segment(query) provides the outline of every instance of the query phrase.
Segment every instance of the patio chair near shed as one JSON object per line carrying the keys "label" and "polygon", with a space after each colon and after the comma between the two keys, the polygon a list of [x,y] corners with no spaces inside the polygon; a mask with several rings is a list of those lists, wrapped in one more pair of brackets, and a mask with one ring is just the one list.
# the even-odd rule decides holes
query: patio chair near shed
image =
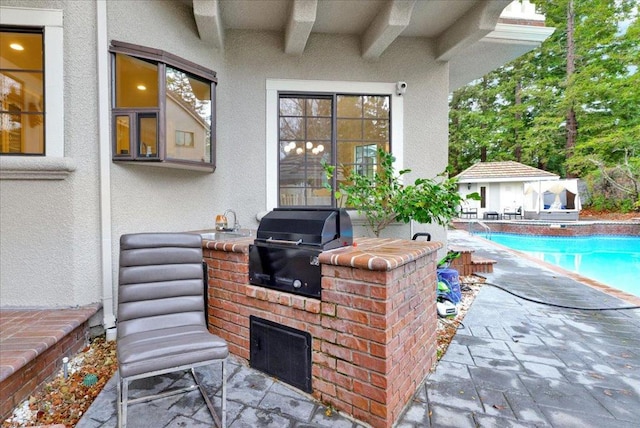
{"label": "patio chair near shed", "polygon": [[[120,257],[118,299],[117,354],[118,363],[117,386],[118,426],[122,428],[127,425],[127,405],[147,401],[193,390],[198,388],[217,426],[226,427],[226,360],[229,353],[226,341],[208,331],[205,316],[205,291],[201,237],[195,234],[181,233],[142,233],[123,235],[120,240]],[[196,383],[187,387],[128,400],[128,386],[131,381],[186,370],[190,371]],[[212,364],[221,361],[222,377],[221,418],[217,415],[213,405],[194,369],[198,367]]]}
{"label": "patio chair near shed", "polygon": [[461,207],[460,216],[462,218],[477,218],[478,214],[478,209],[476,208]]}
{"label": "patio chair near shed", "polygon": [[511,217],[518,218],[522,218],[522,207],[518,207],[515,211],[513,208],[505,208],[503,214],[503,218],[507,219],[511,219]]}

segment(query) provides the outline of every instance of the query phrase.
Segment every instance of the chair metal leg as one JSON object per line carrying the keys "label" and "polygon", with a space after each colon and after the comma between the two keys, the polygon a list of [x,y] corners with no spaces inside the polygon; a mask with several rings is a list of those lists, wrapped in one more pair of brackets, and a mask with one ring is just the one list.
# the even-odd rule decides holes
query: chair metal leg
{"label": "chair metal leg", "polygon": [[122,428],[122,423],[121,425],[122,417],[122,396],[121,379],[117,370],[116,372],[117,394],[117,412],[118,428]]}
{"label": "chair metal leg", "polygon": [[227,407],[226,392],[227,394],[226,387],[227,382],[226,367],[226,359],[222,361],[222,401],[221,405],[222,413],[222,428],[226,428],[226,413]]}
{"label": "chair metal leg", "polygon": [[226,371],[225,366],[226,360],[222,360],[222,400],[221,411],[222,421],[217,414],[214,406],[207,394],[205,389],[203,385],[195,372],[194,368],[191,369],[191,373],[198,388],[209,410],[214,421],[215,426],[222,428],[226,428]]}
{"label": "chair metal leg", "polygon": [[117,380],[117,393],[118,427],[121,428],[126,428],[127,422],[127,416],[128,394],[128,379],[120,377],[119,372],[116,372]]}
{"label": "chair metal leg", "polygon": [[215,427],[226,428],[226,385],[227,381],[226,376],[226,359],[221,361],[222,365],[222,392],[221,419],[217,414],[213,405],[203,385],[195,372],[195,368],[191,367],[190,369],[184,368],[190,372],[196,384],[181,388],[175,389],[158,394],[154,394],[136,398],[128,399],[128,391],[129,381],[162,374],[162,372],[152,373],[147,374],[130,378],[122,378],[117,370],[116,372],[117,380],[117,392],[118,428],[126,428],[127,422],[127,410],[128,404],[132,404],[149,401],[191,391],[195,389],[199,390],[214,420]]}

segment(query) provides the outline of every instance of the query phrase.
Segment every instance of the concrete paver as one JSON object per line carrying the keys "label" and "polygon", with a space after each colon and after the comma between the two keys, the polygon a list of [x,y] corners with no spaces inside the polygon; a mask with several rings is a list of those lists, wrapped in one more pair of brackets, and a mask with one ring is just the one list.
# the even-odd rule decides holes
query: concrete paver
{"label": "concrete paver", "polygon": [[[623,428],[640,426],[640,310],[588,312],[542,305],[521,299],[486,284],[480,291],[446,353],[418,391],[397,424],[397,428],[443,427],[608,427]],[[334,412],[327,416],[325,407],[310,396],[246,366],[232,357],[228,368],[228,426],[232,428],[245,427],[301,428],[306,427],[358,428],[366,425]],[[617,307],[630,304],[560,274],[518,254],[459,231],[449,233],[450,244],[474,248],[477,255],[497,260],[493,274],[486,274],[487,280],[524,296],[563,305],[585,307]],[[212,421],[204,402],[196,390],[180,396],[129,406],[130,427],[211,427]],[[115,380],[111,380],[76,427],[81,428],[104,428],[117,426]],[[219,408],[220,387],[219,366],[198,369],[215,406]],[[155,392],[187,380],[184,375],[168,375],[130,386],[145,392]]]}

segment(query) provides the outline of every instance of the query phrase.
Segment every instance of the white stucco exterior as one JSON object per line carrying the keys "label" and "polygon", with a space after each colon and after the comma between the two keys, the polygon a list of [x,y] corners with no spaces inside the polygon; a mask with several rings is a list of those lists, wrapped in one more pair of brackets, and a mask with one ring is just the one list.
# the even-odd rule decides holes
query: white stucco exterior
{"label": "white stucco exterior", "polygon": [[[270,30],[227,29],[222,40],[217,30],[206,38],[197,13],[203,2],[175,1],[78,1],[0,0],[0,7],[24,7],[58,10],[63,14],[64,54],[64,104],[56,107],[64,111],[64,154],[51,165],[38,167],[38,159],[23,161],[0,158],[2,174],[0,181],[0,300],[2,307],[64,307],[99,302],[112,306],[117,285],[118,241],[123,233],[154,231],[183,231],[213,228],[215,215],[234,208],[243,227],[256,228],[256,216],[273,206],[274,181],[268,166],[276,166],[276,159],[268,147],[268,85],[275,81],[316,82],[353,82],[353,87],[372,85],[393,90],[397,81],[406,81],[409,87],[392,119],[393,134],[402,136],[397,148],[402,167],[413,170],[407,178],[432,177],[443,171],[447,163],[449,62],[437,59],[438,40],[426,37],[396,37],[376,59],[364,58],[359,35],[311,33],[300,55],[285,54],[282,32]],[[151,167],[111,162],[109,96],[110,66],[103,38],[159,48],[217,72],[217,167],[214,173]],[[430,226],[416,226],[414,231],[429,229],[439,241],[446,238],[443,229]],[[31,169],[50,169],[56,179],[30,176]],[[386,233],[409,237],[409,226],[390,227]],[[13,171],[26,170],[26,175],[9,177]],[[301,47],[294,44],[289,47],[296,53]]]}

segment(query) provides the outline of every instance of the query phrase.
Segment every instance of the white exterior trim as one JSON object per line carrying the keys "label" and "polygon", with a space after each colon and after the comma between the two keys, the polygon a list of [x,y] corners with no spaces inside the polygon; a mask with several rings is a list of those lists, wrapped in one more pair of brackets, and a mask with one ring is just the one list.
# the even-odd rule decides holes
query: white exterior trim
{"label": "white exterior trim", "polygon": [[509,41],[528,42],[538,44],[542,43],[545,40],[555,31],[555,27],[549,27],[525,25],[498,23],[495,28],[496,29],[485,36],[484,40],[490,40],[501,41],[499,40]]}
{"label": "white exterior trim", "polygon": [[516,176],[496,178],[471,178],[459,180],[460,184],[472,183],[476,183],[480,184],[485,183],[510,183],[514,182],[537,181],[544,181],[557,180],[561,177],[557,176],[542,176],[538,177],[534,176]]}
{"label": "white exterior trim", "polygon": [[403,163],[403,97],[396,94],[396,83],[335,81],[303,80],[266,79],[266,145],[265,150],[266,172],[265,188],[266,198],[266,210],[268,211],[278,206],[278,92],[283,91],[329,93],[364,94],[372,94],[389,95],[391,100],[391,141],[393,154],[396,159],[394,166],[395,171],[401,170]]}
{"label": "white exterior trim", "polygon": [[98,68],[97,76],[98,86],[98,113],[100,168],[100,213],[101,235],[101,262],[103,326],[106,330],[114,328],[116,323],[113,298],[114,291],[112,264],[113,264],[112,250],[111,183],[111,157],[109,83],[109,63],[107,27],[107,11],[106,0],[96,0],[96,31],[97,47],[96,51]]}

